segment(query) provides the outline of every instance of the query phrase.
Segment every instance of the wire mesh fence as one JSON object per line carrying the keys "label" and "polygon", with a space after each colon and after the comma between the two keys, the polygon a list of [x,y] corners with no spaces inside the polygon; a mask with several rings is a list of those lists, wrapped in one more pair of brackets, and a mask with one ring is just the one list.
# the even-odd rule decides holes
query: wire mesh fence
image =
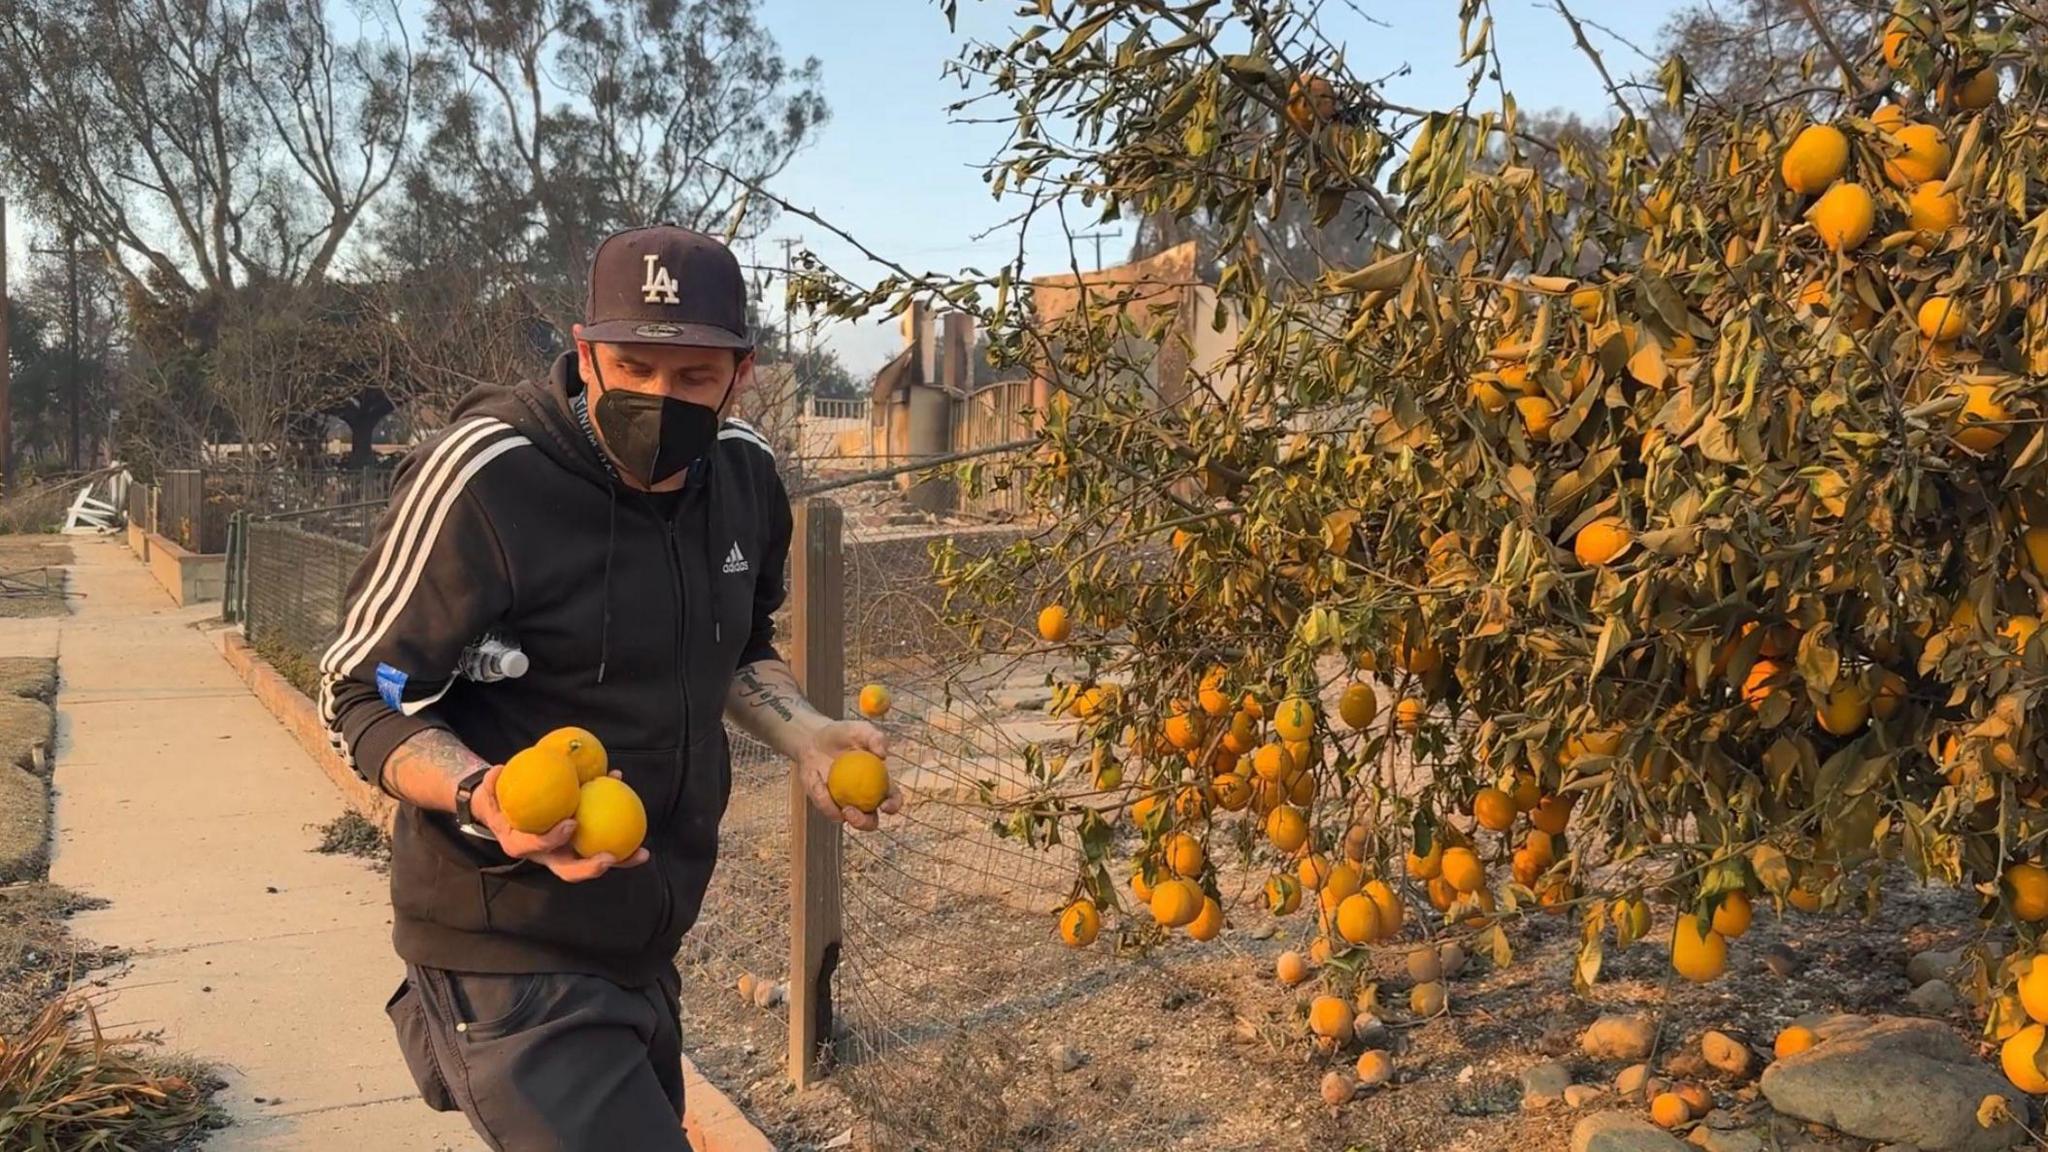
{"label": "wire mesh fence", "polygon": [[314,673],[320,654],[338,632],[346,611],[347,584],[368,550],[364,543],[309,531],[302,520],[255,520],[247,523],[240,549],[240,576],[231,584],[239,590],[241,616],[248,639],[288,679],[310,695],[315,691]]}

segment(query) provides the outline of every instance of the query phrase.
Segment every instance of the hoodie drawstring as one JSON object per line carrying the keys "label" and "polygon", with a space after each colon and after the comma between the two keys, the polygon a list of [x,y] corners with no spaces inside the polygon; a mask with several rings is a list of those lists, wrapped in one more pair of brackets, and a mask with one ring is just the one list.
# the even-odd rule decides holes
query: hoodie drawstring
{"label": "hoodie drawstring", "polygon": [[610,585],[613,559],[616,543],[616,511],[618,499],[616,483],[607,486],[609,496],[608,507],[608,533],[601,600],[602,610],[600,660],[596,682],[602,686],[605,680],[608,655],[609,624],[611,617]]}
{"label": "hoodie drawstring", "polygon": [[720,607],[721,568],[717,550],[723,535],[719,525],[718,506],[712,487],[715,469],[711,455],[707,454],[699,463],[695,471],[703,486],[706,505],[706,530],[703,537],[703,549],[706,561],[704,570],[707,575],[710,588],[710,603],[714,628],[714,644],[722,644],[722,614]]}

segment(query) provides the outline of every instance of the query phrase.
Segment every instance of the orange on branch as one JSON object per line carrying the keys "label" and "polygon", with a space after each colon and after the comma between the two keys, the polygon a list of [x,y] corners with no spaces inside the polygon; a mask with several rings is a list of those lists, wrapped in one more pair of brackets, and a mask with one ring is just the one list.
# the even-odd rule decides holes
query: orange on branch
{"label": "orange on branch", "polygon": [[1890,136],[1898,151],[1886,159],[1884,165],[1886,174],[1894,183],[1907,188],[1914,188],[1925,182],[1944,178],[1947,174],[1952,155],[1950,147],[1938,127],[1923,122],[1904,125]]}
{"label": "orange on branch", "polygon": [[1472,812],[1479,825],[1493,831],[1506,832],[1513,824],[1516,813],[1513,799],[1505,792],[1497,788],[1489,787],[1482,789],[1475,795],[1472,806]]}
{"label": "orange on branch", "polygon": [[1282,916],[1291,914],[1299,908],[1302,890],[1296,877],[1282,873],[1269,876],[1264,891],[1269,911],[1275,915]]}
{"label": "orange on branch", "polygon": [[1869,191],[1859,184],[1845,181],[1830,188],[1815,202],[1809,214],[1816,233],[1827,247],[1836,252],[1848,252],[1860,246],[1872,232],[1876,217],[1876,204]]}
{"label": "orange on branch", "polygon": [[1457,847],[1446,851],[1443,858],[1442,877],[1456,892],[1468,894],[1481,890],[1485,883],[1484,869],[1477,857],[1469,848]]}
{"label": "orange on branch", "polygon": [[1781,162],[1781,174],[1788,188],[1803,195],[1815,195],[1825,190],[1843,175],[1847,168],[1849,153],[1847,138],[1840,130],[1830,125],[1809,125],[1796,136],[1788,147]]}
{"label": "orange on branch", "polygon": [[1100,927],[1100,914],[1091,900],[1076,900],[1063,911],[1059,920],[1059,933],[1062,940],[1067,946],[1074,948],[1085,948],[1097,938]]}
{"label": "orange on branch", "polygon": [[1603,518],[1589,523],[1579,530],[1574,539],[1574,554],[1582,565],[1589,567],[1600,567],[1610,563],[1622,555],[1632,543],[1632,536],[1627,526],[1616,518]]}

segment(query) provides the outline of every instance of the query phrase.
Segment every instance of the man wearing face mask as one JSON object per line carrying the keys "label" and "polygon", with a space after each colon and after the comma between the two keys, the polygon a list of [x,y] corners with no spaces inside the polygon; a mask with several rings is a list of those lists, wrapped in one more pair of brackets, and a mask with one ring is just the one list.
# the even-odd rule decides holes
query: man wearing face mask
{"label": "man wearing face mask", "polygon": [[[772,615],[781,604],[792,513],[767,443],[728,411],[753,374],[743,275],[729,249],[704,234],[662,225],[610,235],[593,256],[584,322],[545,382],[478,388],[457,405],[446,428],[408,456],[368,557],[352,579],[343,627],[321,661],[323,715],[358,774],[400,800],[390,865],[395,944],[407,974],[388,1006],[409,1071],[431,1107],[462,1111],[491,1147],[516,1152],[684,1149],[676,948],[696,918],[718,853],[718,827],[731,788],[725,718],[787,756],[818,809],[861,830],[876,827],[875,816],[833,805],[824,783],[833,757],[854,747],[885,755],[883,735],[867,723],[830,720],[810,708],[773,644]],[[512,829],[495,802],[497,765],[564,725],[592,730],[647,808],[648,838],[632,858],[579,857],[570,846],[573,818],[538,836]],[[476,683],[455,675],[464,649],[486,634],[508,638],[525,653],[529,671],[517,678]]]}

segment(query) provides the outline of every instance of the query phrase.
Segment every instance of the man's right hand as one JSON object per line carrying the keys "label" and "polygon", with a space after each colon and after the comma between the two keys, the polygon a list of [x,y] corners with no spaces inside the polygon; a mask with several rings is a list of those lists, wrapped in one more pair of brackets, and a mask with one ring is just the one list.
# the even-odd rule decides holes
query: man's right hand
{"label": "man's right hand", "polygon": [[578,856],[569,844],[576,826],[573,818],[562,820],[546,833],[536,834],[521,831],[511,825],[496,800],[496,785],[504,765],[494,765],[471,797],[470,804],[472,814],[492,832],[501,850],[511,857],[527,860],[546,867],[564,882],[577,883],[595,879],[611,869],[640,866],[650,858],[644,845],[622,862],[607,852],[588,857]]}

